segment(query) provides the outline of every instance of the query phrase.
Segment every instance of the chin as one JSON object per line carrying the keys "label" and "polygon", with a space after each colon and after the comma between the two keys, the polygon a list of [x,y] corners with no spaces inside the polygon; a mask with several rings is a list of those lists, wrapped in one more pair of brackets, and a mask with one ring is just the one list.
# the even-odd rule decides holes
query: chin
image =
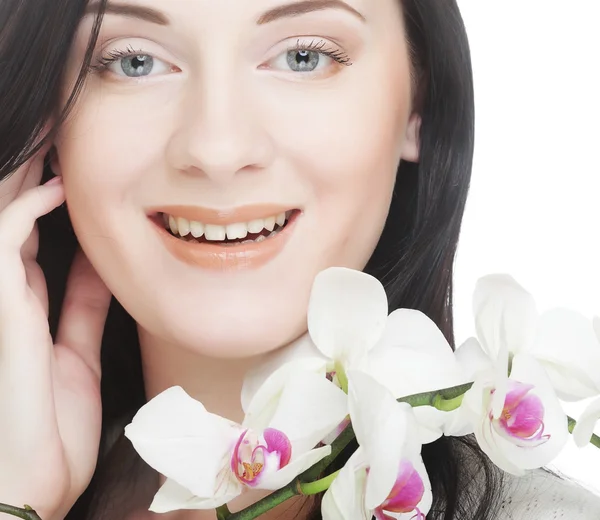
{"label": "chin", "polygon": [[258,312],[235,313],[226,307],[214,305],[210,312],[194,317],[179,314],[177,318],[167,311],[160,320],[151,320],[144,328],[153,335],[163,338],[166,343],[199,355],[213,358],[236,359],[250,358],[271,352],[291,343],[307,331],[306,316],[306,309],[294,309],[279,305],[278,313],[258,307]]}

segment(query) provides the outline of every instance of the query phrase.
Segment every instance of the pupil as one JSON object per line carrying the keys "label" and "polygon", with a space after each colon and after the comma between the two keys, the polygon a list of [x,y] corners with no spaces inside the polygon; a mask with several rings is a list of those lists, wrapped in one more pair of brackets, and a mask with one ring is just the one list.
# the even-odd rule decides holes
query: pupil
{"label": "pupil", "polygon": [[144,55],[138,55],[122,59],[121,68],[126,75],[130,77],[138,77],[145,76],[151,73],[153,69],[154,60],[153,60],[152,56]]}
{"label": "pupil", "polygon": [[306,49],[299,49],[301,50],[289,51],[287,58],[288,64],[293,71],[298,72],[310,72],[316,69],[319,65],[321,53]]}
{"label": "pupil", "polygon": [[142,67],[143,69],[145,62],[145,57],[141,56],[136,56],[138,57],[133,58],[132,62],[133,68],[137,68],[135,69]]}
{"label": "pupil", "polygon": [[303,62],[305,63],[309,61],[310,55],[309,57],[309,52],[305,50],[302,50],[298,52],[299,61]]}

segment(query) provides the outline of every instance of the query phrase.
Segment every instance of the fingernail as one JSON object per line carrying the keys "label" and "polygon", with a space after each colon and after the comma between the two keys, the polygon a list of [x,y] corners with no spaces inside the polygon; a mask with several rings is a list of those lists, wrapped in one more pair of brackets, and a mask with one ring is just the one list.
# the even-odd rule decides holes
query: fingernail
{"label": "fingernail", "polygon": [[50,180],[45,183],[45,186],[56,185],[62,183],[62,176],[55,176]]}

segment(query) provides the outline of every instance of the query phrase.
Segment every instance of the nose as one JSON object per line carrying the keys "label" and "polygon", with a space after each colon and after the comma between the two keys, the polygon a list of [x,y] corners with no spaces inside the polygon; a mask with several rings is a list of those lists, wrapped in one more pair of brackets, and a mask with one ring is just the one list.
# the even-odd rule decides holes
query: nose
{"label": "nose", "polygon": [[239,172],[265,168],[271,162],[273,153],[273,144],[261,117],[262,111],[248,91],[240,87],[234,80],[206,82],[189,89],[189,93],[180,99],[179,116],[168,146],[168,160],[175,169],[190,175],[202,175],[218,183],[228,183]]}

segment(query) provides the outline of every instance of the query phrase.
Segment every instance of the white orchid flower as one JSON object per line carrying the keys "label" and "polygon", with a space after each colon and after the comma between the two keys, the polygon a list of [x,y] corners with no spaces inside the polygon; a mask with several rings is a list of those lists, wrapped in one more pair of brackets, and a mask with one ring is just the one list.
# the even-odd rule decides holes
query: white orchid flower
{"label": "white orchid flower", "polygon": [[369,520],[374,516],[379,520],[406,520],[413,519],[424,520],[432,504],[432,492],[428,476],[420,454],[421,448],[417,432],[417,423],[410,406],[404,403],[398,403],[388,389],[378,383],[369,375],[352,370],[349,374],[349,392],[350,414],[359,447],[346,464],[323,497],[322,514],[324,520]]}
{"label": "white orchid flower", "polygon": [[[383,285],[374,277],[356,270],[333,267],[319,273],[314,282],[308,308],[308,334],[289,347],[267,357],[265,362],[246,376],[241,400],[246,408],[258,388],[267,383],[275,387],[284,383],[289,374],[300,369],[308,369],[327,376],[343,387],[346,371],[354,369],[364,370],[391,390],[396,398],[453,387],[470,382],[461,369],[448,342],[435,323],[424,314],[416,310],[400,309],[388,314],[388,301]],[[432,442],[443,434],[444,423],[449,417],[448,412],[439,412],[429,407],[421,407],[416,412],[422,427],[422,442]]]}
{"label": "white orchid flower", "polygon": [[[584,447],[589,443],[594,431],[596,425],[600,420],[600,399],[595,399],[586,408],[577,421],[577,423],[572,433],[575,444],[579,447]],[[594,317],[593,323],[594,329],[600,346],[600,317]],[[596,369],[600,372],[600,364]]]}
{"label": "white orchid flower", "polygon": [[[578,400],[600,394],[600,344],[595,334],[591,321],[578,313],[567,309],[552,309],[539,315],[533,297],[509,275],[490,275],[480,279],[477,283],[473,301],[478,339],[486,354],[495,361],[498,380],[507,375],[510,357],[520,353],[529,354],[541,363],[559,397],[567,401]],[[502,392],[496,397],[495,408],[501,406]]]}
{"label": "white orchid flower", "polygon": [[248,488],[275,490],[285,486],[301,473],[331,453],[331,446],[314,447],[341,422],[348,413],[346,395],[330,382],[314,373],[305,371],[291,374],[286,384],[278,388],[278,395],[268,395],[262,388],[250,405],[243,423],[239,424],[208,412],[201,403],[193,399],[180,387],[172,387],[151,400],[141,408],[125,430],[125,434],[143,459],[167,479],[154,498],[150,510],[161,513],[182,509],[212,509],[227,503]]}
{"label": "white orchid flower", "polygon": [[568,439],[568,426],[567,419],[546,372],[538,361],[528,354],[518,354],[513,357],[510,377],[500,376],[503,395],[499,410],[495,410],[498,385],[497,361],[487,356],[476,340],[472,339],[457,349],[457,356],[465,361],[476,376],[472,387],[465,395],[458,413],[461,420],[472,424],[479,446],[498,467],[512,474],[521,475],[527,470],[539,468],[551,462],[561,451]]}

